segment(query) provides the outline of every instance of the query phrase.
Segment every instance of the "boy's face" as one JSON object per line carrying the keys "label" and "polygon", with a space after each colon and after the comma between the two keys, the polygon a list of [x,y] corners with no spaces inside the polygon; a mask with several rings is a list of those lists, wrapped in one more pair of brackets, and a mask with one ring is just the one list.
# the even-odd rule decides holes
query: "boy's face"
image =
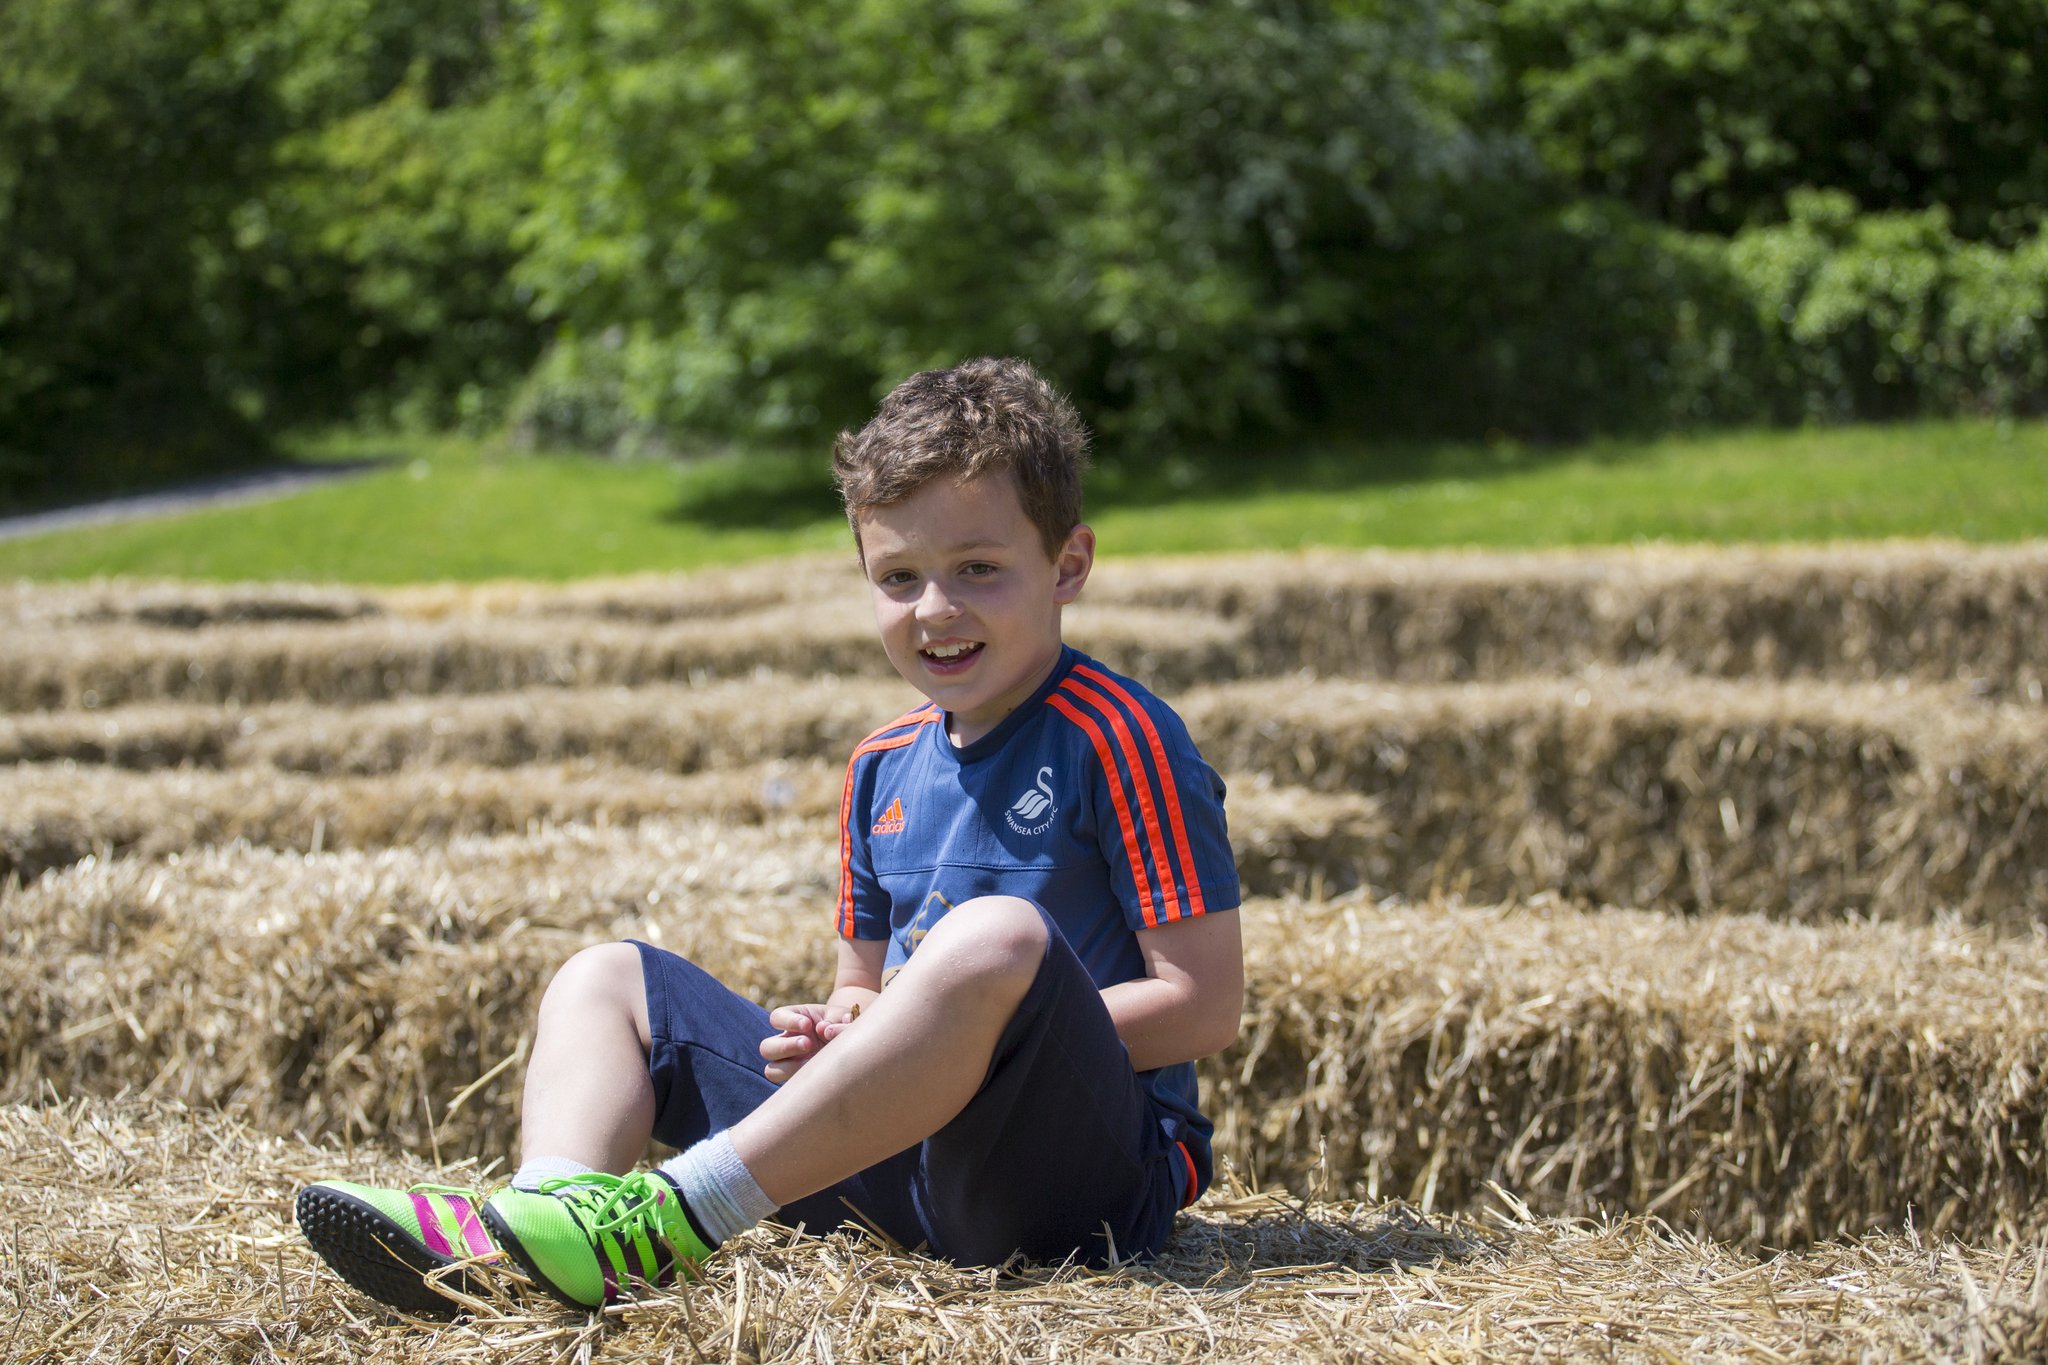
{"label": "boy's face", "polygon": [[863,557],[882,643],[893,665],[908,682],[949,713],[952,742],[963,746],[983,736],[1033,693],[1055,667],[1061,650],[1060,608],[1076,599],[1092,566],[1094,536],[1085,524],[1072,529],[1057,559],[1049,558],[1008,474],[966,481],[934,480],[900,502],[869,510],[858,519]]}

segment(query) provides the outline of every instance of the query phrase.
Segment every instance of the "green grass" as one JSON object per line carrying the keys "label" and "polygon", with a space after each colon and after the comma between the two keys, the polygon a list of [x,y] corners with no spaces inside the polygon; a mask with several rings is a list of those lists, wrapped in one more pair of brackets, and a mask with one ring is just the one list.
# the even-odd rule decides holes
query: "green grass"
{"label": "green grass", "polygon": [[[2048,536],[2048,423],[1961,421],[1607,442],[1558,450],[1458,445],[1374,449],[1360,444],[1105,467],[1091,492],[1091,519],[1110,554],[1315,546],[1527,547],[1656,541],[1725,543],[1939,536],[1981,542]],[[110,574],[380,582],[517,577],[555,579],[703,565],[849,544],[823,475],[822,457],[773,454],[715,459],[682,467],[551,457],[502,457],[463,439],[347,437],[301,443],[302,460],[386,458],[378,471],[267,503],[0,542],[0,576],[66,578]]]}
{"label": "green grass", "polygon": [[[295,453],[306,462],[377,459],[385,464],[369,473],[271,501],[0,542],[0,576],[70,578],[118,574],[218,579],[299,579],[373,583],[504,578],[558,579],[702,565],[841,544],[845,529],[828,500],[796,516],[751,515],[740,525],[707,524],[682,514],[685,498],[708,501],[753,487],[738,461],[708,462],[681,473],[671,465],[558,457],[494,456],[478,442],[454,438],[331,437],[302,444]],[[768,457],[760,466],[772,478],[794,467],[788,457]]]}
{"label": "green grass", "polygon": [[1199,470],[1186,494],[1170,508],[1112,506],[1093,520],[1106,542],[1130,552],[1310,546],[1527,547],[1630,543],[1642,541],[1732,543],[1940,537],[1985,543],[2048,536],[2048,424],[1963,421],[1725,434],[1604,442],[1549,452],[1518,447],[1445,446],[1391,453],[1367,476],[1341,451],[1312,451],[1216,493],[1205,492]]}

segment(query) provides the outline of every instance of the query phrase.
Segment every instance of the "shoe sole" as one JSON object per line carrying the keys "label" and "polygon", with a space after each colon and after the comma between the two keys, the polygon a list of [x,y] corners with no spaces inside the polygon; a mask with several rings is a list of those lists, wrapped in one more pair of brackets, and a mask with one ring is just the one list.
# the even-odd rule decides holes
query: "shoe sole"
{"label": "shoe sole", "polygon": [[[449,1320],[463,1311],[460,1305],[432,1288],[424,1277],[455,1262],[427,1250],[410,1233],[376,1208],[344,1193],[316,1186],[301,1190],[296,1203],[296,1219],[307,1240],[337,1274],[357,1290],[386,1305],[420,1317]],[[452,1288],[468,1294],[477,1290],[461,1272],[443,1278]]]}
{"label": "shoe sole", "polygon": [[569,1295],[538,1269],[532,1257],[516,1234],[496,1210],[486,1204],[482,1211],[482,1219],[497,1245],[509,1255],[536,1286],[570,1309],[585,1313],[597,1311],[603,1306],[584,1303]]}

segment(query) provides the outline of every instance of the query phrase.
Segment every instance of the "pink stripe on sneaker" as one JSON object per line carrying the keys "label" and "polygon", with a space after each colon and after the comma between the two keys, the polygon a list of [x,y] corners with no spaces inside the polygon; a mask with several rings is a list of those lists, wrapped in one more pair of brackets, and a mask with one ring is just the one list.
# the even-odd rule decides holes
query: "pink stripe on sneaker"
{"label": "pink stripe on sneaker", "polygon": [[492,1254],[497,1250],[482,1224],[473,1203],[466,1197],[453,1195],[445,1197],[457,1220],[458,1226],[472,1256],[483,1256]]}
{"label": "pink stripe on sneaker", "polygon": [[421,1238],[429,1250],[439,1255],[451,1257],[455,1254],[452,1246],[440,1228],[438,1216],[433,1205],[431,1196],[412,1192],[410,1196],[421,1231]]}

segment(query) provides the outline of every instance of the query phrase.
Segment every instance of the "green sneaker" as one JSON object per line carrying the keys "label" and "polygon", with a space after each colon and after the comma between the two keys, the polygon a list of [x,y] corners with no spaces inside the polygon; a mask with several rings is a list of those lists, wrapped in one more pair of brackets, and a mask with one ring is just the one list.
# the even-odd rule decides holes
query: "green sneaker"
{"label": "green sneaker", "polygon": [[464,1294],[479,1290],[461,1271],[429,1280],[433,1271],[500,1254],[479,1219],[480,1198],[474,1189],[424,1184],[401,1190],[325,1180],[301,1190],[296,1203],[296,1218],[308,1242],[347,1283],[382,1303],[419,1316],[444,1319],[457,1315],[460,1305],[435,1287],[439,1283]]}
{"label": "green sneaker", "polygon": [[690,1224],[678,1188],[659,1171],[641,1171],[622,1177],[597,1173],[543,1182],[538,1192],[506,1189],[486,1200],[482,1216],[496,1240],[543,1290],[572,1308],[595,1309],[622,1297],[624,1284],[637,1281],[661,1288],[708,1257],[712,1251]]}

